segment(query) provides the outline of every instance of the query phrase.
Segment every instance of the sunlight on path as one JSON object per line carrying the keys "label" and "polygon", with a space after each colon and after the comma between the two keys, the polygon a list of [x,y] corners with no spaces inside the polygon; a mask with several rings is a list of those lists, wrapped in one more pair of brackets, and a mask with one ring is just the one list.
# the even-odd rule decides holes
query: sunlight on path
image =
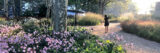
{"label": "sunlight on path", "polygon": [[[100,36],[104,35],[105,33],[103,32],[105,32],[104,28],[105,30],[104,24],[100,24],[102,25],[92,26],[84,26],[88,29],[89,29],[93,28],[92,33],[93,34]],[[109,27],[109,33],[114,32],[120,31],[121,30],[120,26],[117,25],[120,25],[120,23],[111,23]],[[118,28],[116,27],[118,26]]]}
{"label": "sunlight on path", "polygon": [[[84,26],[88,29],[94,28],[93,29],[92,33],[99,36],[105,40],[112,40],[113,41],[114,40],[117,44],[121,44],[126,49],[127,53],[160,53],[160,43],[157,43],[153,41],[151,41],[144,39],[132,34],[126,33],[121,30],[120,23],[111,23],[109,27],[109,33],[105,34],[104,31],[104,27],[102,23],[102,25],[94,26]],[[116,39],[120,38],[118,39],[121,39],[117,41]],[[120,37],[117,37],[118,36]]]}

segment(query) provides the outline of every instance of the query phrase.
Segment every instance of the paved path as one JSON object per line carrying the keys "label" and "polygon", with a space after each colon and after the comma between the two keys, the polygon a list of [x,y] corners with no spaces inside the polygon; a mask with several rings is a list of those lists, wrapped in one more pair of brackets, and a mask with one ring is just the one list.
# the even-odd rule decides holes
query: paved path
{"label": "paved path", "polygon": [[117,44],[121,44],[126,49],[127,53],[160,53],[160,43],[154,42],[155,41],[150,41],[145,39],[132,34],[126,33],[121,30],[120,23],[111,23],[109,27],[109,33],[105,34],[104,31],[104,26],[103,25],[93,26],[88,26],[85,28],[89,29],[93,28],[93,29],[92,33],[99,36],[104,39],[107,40],[111,40],[117,43]]}

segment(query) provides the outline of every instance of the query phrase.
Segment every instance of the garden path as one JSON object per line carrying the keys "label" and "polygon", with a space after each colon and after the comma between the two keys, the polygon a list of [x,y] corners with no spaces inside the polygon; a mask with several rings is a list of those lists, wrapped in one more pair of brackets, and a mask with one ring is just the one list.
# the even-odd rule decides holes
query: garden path
{"label": "garden path", "polygon": [[120,23],[111,23],[109,27],[109,31],[106,35],[104,32],[104,27],[102,23],[102,25],[92,26],[86,26],[87,29],[91,30],[92,27],[94,29],[90,32],[101,37],[102,39],[107,40],[111,40],[117,43],[118,44],[120,44],[126,49],[127,53],[160,53],[160,43],[155,42],[153,41],[147,40],[143,38],[136,36],[136,35],[123,32],[120,26]]}

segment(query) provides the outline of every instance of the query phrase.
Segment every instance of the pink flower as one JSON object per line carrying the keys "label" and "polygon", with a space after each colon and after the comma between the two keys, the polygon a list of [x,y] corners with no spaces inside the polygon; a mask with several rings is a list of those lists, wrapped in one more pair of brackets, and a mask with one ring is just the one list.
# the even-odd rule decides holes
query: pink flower
{"label": "pink flower", "polygon": [[47,40],[48,42],[51,41],[50,38],[46,38],[46,42]]}
{"label": "pink flower", "polygon": [[32,36],[33,35],[29,33],[28,36]]}
{"label": "pink flower", "polygon": [[31,51],[32,48],[28,48],[27,51]]}
{"label": "pink flower", "polygon": [[134,44],[132,42],[131,44],[131,48],[134,48]]}
{"label": "pink flower", "polygon": [[26,52],[26,50],[23,50],[23,52]]}
{"label": "pink flower", "polygon": [[41,53],[47,53],[47,51],[45,50],[41,50],[40,49]]}

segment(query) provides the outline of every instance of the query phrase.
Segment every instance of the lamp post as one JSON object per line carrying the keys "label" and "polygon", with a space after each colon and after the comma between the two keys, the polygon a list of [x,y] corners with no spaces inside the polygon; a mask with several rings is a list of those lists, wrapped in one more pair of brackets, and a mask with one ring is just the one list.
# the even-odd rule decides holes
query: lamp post
{"label": "lamp post", "polygon": [[[77,26],[77,12],[75,12],[75,26]],[[75,7],[76,9],[74,10],[78,10],[77,5],[77,0],[75,0],[76,2],[75,3]]]}

